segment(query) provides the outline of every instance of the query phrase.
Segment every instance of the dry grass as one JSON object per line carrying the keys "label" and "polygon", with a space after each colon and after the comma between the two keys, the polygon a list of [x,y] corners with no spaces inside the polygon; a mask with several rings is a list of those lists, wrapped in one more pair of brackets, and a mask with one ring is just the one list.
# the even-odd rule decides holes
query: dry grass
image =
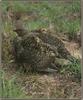
{"label": "dry grass", "polygon": [[10,67],[6,67],[4,66],[3,68],[5,71],[7,78],[6,76],[7,80],[8,80],[12,78],[12,76],[13,76],[17,77],[14,79],[16,79],[15,81],[17,85],[21,86],[21,88],[20,88],[27,97],[34,98],[72,98],[70,99],[75,98],[80,98],[81,96],[81,85],[77,78],[74,77],[71,73],[67,72],[65,72],[65,74],[56,73],[52,74],[46,74],[38,73],[34,73],[30,72],[24,73],[22,69],[19,70],[19,71],[13,67],[13,70],[11,70],[13,65],[11,66],[10,64]]}

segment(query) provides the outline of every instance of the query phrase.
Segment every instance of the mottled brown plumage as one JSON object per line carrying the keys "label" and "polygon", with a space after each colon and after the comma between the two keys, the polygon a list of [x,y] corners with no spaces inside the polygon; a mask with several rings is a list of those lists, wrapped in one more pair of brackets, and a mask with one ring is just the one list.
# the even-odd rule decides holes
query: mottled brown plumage
{"label": "mottled brown plumage", "polygon": [[[49,68],[53,69],[56,69],[56,67],[60,66],[64,64],[65,64],[64,61],[68,60],[69,62],[72,58],[73,60],[73,58],[70,53],[69,53],[65,47],[64,43],[56,36],[49,33],[36,31],[27,32],[27,31],[23,29],[21,32],[21,30],[16,31],[18,35],[19,34],[21,34],[17,36],[14,40],[14,46],[16,54],[15,53],[16,61],[17,62],[22,63],[26,63],[30,65],[31,65],[32,69],[34,69],[38,71],[47,71],[45,70]],[[61,61],[63,61],[60,59],[64,59],[62,64],[61,63],[61,62],[59,62],[59,58],[60,60]],[[56,60],[57,58],[58,60]]]}

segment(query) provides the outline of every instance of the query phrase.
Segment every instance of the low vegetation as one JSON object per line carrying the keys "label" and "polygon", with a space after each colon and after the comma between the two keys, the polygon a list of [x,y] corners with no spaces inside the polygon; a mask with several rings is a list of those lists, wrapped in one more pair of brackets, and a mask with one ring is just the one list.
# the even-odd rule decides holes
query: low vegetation
{"label": "low vegetation", "polygon": [[0,97],[5,98],[20,98],[18,99],[23,98],[23,99],[26,98],[31,98],[27,96],[26,96],[24,92],[23,94],[23,90],[22,92],[21,86],[19,86],[16,82],[16,76],[14,75],[9,79],[7,79],[6,74],[4,70],[0,69],[0,82],[1,80],[0,85]]}

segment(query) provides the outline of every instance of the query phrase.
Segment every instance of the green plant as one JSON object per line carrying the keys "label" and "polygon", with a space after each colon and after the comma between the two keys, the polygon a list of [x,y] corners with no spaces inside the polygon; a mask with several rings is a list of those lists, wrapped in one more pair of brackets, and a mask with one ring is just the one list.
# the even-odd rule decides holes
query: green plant
{"label": "green plant", "polygon": [[62,66],[61,70],[60,68],[60,73],[64,73],[64,75],[66,71],[70,73],[72,74],[70,75],[75,75],[73,76],[79,79],[77,80],[81,80],[81,61],[77,59],[73,59],[72,63],[67,66]]}
{"label": "green plant", "polygon": [[74,76],[77,77],[79,79],[81,79],[81,61],[79,60],[75,60],[74,58],[72,65],[71,63],[68,67],[72,74],[76,75]]}
{"label": "green plant", "polygon": [[16,84],[16,77],[14,76],[10,79],[6,79],[6,77],[5,73],[1,68],[0,73],[0,97],[3,98],[30,98],[30,97],[25,95],[25,92],[24,94],[21,88],[21,86],[18,86],[17,82]]}

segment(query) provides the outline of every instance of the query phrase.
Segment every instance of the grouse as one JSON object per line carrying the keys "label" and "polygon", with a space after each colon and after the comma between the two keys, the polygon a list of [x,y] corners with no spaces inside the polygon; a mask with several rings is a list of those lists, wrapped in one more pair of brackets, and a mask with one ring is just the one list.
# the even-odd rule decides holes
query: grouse
{"label": "grouse", "polygon": [[[60,66],[65,65],[64,61],[65,63],[65,61],[69,62],[67,64],[75,57],[71,56],[71,55],[65,47],[64,43],[56,36],[49,33],[46,33],[35,31],[28,32],[27,30],[23,29],[18,29],[14,30],[18,35],[13,41],[15,52],[15,58],[16,62],[22,63],[26,63],[30,65],[32,69],[39,71],[51,71],[47,69],[56,70],[56,68]],[[63,61],[62,63],[59,61]]]}

